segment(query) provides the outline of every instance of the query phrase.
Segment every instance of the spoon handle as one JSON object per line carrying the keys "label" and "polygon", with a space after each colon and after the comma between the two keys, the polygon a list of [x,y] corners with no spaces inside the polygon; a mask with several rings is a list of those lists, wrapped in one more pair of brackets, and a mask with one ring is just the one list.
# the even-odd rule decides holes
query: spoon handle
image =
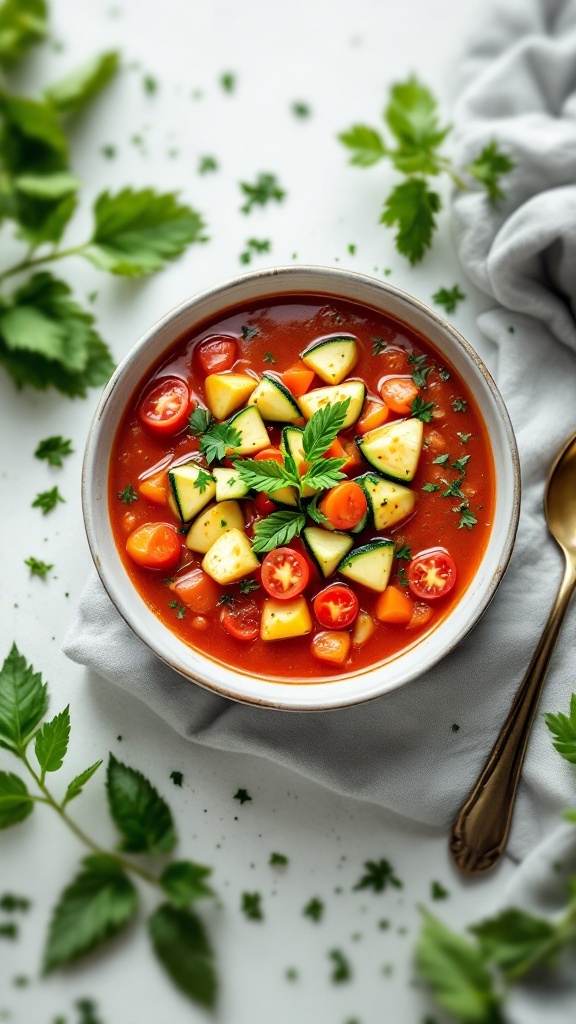
{"label": "spoon handle", "polygon": [[493,868],[503,855],[508,837],[518,783],[529,737],[544,683],[547,670],[570,599],[576,585],[576,566],[566,554],[565,572],[554,604],[524,678],[517,691],[511,709],[478,780],[455,820],[450,837],[450,850],[454,861],[462,873],[468,875],[479,875]]}

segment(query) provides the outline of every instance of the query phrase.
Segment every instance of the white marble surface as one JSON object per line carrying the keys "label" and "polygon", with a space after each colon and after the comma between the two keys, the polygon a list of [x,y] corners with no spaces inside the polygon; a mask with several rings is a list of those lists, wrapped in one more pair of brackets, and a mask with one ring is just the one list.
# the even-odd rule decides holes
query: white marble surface
{"label": "white marble surface", "polygon": [[[390,233],[377,222],[393,174],[383,164],[365,172],[351,167],[335,135],[357,120],[377,124],[390,83],[414,71],[438,93],[448,117],[454,65],[483,4],[478,0],[402,0],[294,0],[286,6],[258,0],[166,0],[160,3],[53,0],[52,37],[63,45],[40,47],[14,83],[34,91],[103,48],[121,48],[126,69],[73,130],[74,170],[85,183],[85,202],[70,232],[70,245],[88,231],[90,200],[102,189],[130,184],[175,189],[204,215],[211,239],[144,284],[111,279],[82,262],[69,260],[59,268],[83,302],[93,290],[99,327],[118,359],[155,319],[188,294],[240,272],[239,255],[249,237],[271,238],[271,253],[253,257],[252,268],[296,261],[341,266],[379,275],[391,267],[390,281],[428,301],[436,288],[460,283],[468,297],[452,320],[492,366],[492,353],[474,324],[483,301],[463,279],[451,243],[448,217],[443,213],[434,250],[416,270],[396,256]],[[49,681],[54,712],[70,702],[73,728],[65,778],[113,750],[117,757],[144,770],[171,803],[181,837],[180,854],[211,865],[222,906],[203,910],[216,946],[222,994],[214,1019],[222,1024],[347,1024],[419,1024],[432,1009],[414,984],[411,954],[418,928],[417,904],[424,903],[458,926],[486,912],[500,893],[511,866],[481,883],[464,884],[449,867],[445,836],[413,826],[371,806],[345,800],[267,762],[198,749],[173,734],[147,710],[103,682],[96,683],[63,657],[59,647],[90,566],[81,517],[79,482],[84,439],[98,396],[73,403],[54,394],[17,393],[5,376],[0,377],[2,571],[0,657],[5,657],[12,639]],[[151,955],[142,921],[108,951],[72,971],[45,979],[39,977],[41,948],[51,906],[84,851],[47,808],[39,806],[26,824],[1,834],[0,889],[27,894],[34,902],[15,943],[0,939],[0,1009],[16,1024],[47,1024],[60,1014],[73,1021],[73,1001],[86,995],[98,1003],[102,1024],[181,1024],[209,1019],[172,989]],[[101,843],[114,843],[101,777],[77,803],[73,814]],[[261,170],[275,172],[287,193],[286,201],[242,215],[239,180],[252,181]],[[366,858],[389,858],[405,887],[379,895],[352,891]],[[73,438],[75,451],[60,471],[32,458],[38,440],[54,433]],[[30,506],[37,492],[58,485],[67,502],[45,518]],[[354,968],[351,983],[331,984],[329,950],[342,948]],[[243,890],[262,892],[265,921],[248,922],[239,910]],[[56,565],[47,582],[30,577],[23,561],[32,554]],[[326,902],[325,919],[317,926],[301,915],[303,906],[315,894]],[[290,856],[289,868],[276,873],[266,863],[273,849]],[[198,160],[205,153],[217,157],[219,172],[198,176]],[[441,880],[451,895],[441,903],[430,902],[430,880]],[[289,109],[296,99],[309,103],[313,116],[301,121]],[[229,70],[238,78],[234,94],[223,92],[218,77]],[[142,87],[144,74],[155,76],[159,90],[149,96]],[[254,798],[242,807],[232,797],[240,785]],[[3,235],[1,263],[11,261],[12,249]],[[185,775],[182,790],[169,781],[174,769]],[[16,768],[8,754],[0,750],[0,768]],[[104,159],[101,146],[116,145],[116,159]],[[28,988],[13,987],[17,974],[31,978]],[[297,968],[298,980],[286,980],[286,969]]]}

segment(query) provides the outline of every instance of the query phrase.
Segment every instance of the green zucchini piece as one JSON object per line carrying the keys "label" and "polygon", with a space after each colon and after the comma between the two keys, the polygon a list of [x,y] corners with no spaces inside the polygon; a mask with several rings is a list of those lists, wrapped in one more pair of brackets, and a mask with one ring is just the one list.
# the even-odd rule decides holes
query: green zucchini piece
{"label": "green zucchini piece", "polygon": [[358,347],[356,339],[352,336],[333,336],[313,343],[301,354],[301,358],[307,367],[315,371],[318,376],[329,385],[336,385],[342,382],[356,363],[358,356]]}
{"label": "green zucchini piece", "polygon": [[291,393],[279,379],[265,372],[251,395],[248,404],[257,406],[263,419],[274,422],[292,423],[301,418],[302,414],[299,407]]}
{"label": "green zucchini piece", "polygon": [[348,410],[342,428],[343,430],[353,425],[360,416],[366,395],[366,386],[361,380],[352,379],[335,386],[326,387],[312,390],[301,396],[299,400],[301,411],[307,421],[320,408],[350,399]]}
{"label": "green zucchini piece", "polygon": [[319,527],[312,526],[304,529],[302,535],[305,545],[313,560],[324,577],[328,577],[335,571],[337,566],[349,551],[353,544],[353,540],[348,534],[336,531],[330,532]]}
{"label": "green zucchini piece", "polygon": [[217,467],[212,470],[212,474],[216,481],[216,489],[215,496],[217,501],[233,500],[242,498],[247,495],[249,488],[241,479],[237,470],[233,468],[221,467]]}
{"label": "green zucchini piece", "polygon": [[[182,522],[186,523],[190,521],[215,497],[216,489],[215,480],[207,470],[196,463],[190,463],[172,468],[168,472],[168,476],[172,501],[169,503]],[[197,486],[198,478],[202,472],[207,479],[202,480],[201,486]]]}
{"label": "green zucchini piece", "polygon": [[355,482],[361,486],[366,496],[371,517],[374,526],[378,531],[386,530],[411,514],[416,504],[417,496],[415,492],[395,482],[387,480],[374,473],[367,473],[355,478]]}
{"label": "green zucchini piece", "polygon": [[415,417],[410,419],[396,421],[376,428],[357,439],[358,448],[365,459],[379,474],[403,482],[411,482],[416,472],[423,444],[423,422]]}
{"label": "green zucchini piece", "polygon": [[252,455],[262,450],[270,445],[270,437],[257,407],[253,405],[248,405],[229,418],[227,422],[239,432],[241,439],[240,444],[234,447],[233,452],[238,455]]}
{"label": "green zucchini piece", "polygon": [[[302,440],[303,434],[303,429],[289,425],[282,430],[282,435],[281,448],[285,454],[287,453],[291,455],[297,467],[301,466],[305,460]],[[317,490],[305,484],[302,491],[302,496],[307,499],[317,493]]]}
{"label": "green zucchini piece", "polygon": [[391,572],[395,549],[394,542],[390,540],[380,539],[374,539],[366,544],[354,550],[343,559],[337,567],[337,571],[349,579],[378,592],[383,592],[387,587]]}

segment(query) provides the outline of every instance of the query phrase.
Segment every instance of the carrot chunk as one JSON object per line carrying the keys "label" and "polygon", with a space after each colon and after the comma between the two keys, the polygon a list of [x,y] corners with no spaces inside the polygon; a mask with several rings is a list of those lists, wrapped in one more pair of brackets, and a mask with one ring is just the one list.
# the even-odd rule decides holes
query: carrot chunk
{"label": "carrot chunk", "polygon": [[390,410],[387,404],[376,401],[368,401],[365,406],[361,415],[356,425],[359,433],[363,435],[369,431],[377,428],[385,423],[388,418]]}
{"label": "carrot chunk", "polygon": [[324,631],[315,635],[312,641],[311,646],[312,653],[317,659],[335,664],[342,664],[348,656],[351,644],[351,640],[350,635],[346,632]]}
{"label": "carrot chunk", "polygon": [[282,381],[295,398],[301,397],[308,390],[311,385],[315,375],[314,371],[309,369],[302,363],[297,363],[282,374]]}
{"label": "carrot chunk", "polygon": [[400,590],[392,586],[388,586],[377,599],[375,610],[376,615],[380,622],[391,625],[408,625],[412,618],[414,610],[413,604],[410,598]]}
{"label": "carrot chunk", "polygon": [[166,505],[168,497],[168,478],[166,469],[143,479],[138,486],[139,493],[153,503],[159,505]]}
{"label": "carrot chunk", "polygon": [[411,404],[419,394],[419,390],[410,377],[395,377],[386,379],[381,385],[380,392],[382,398],[390,410],[401,415],[406,415],[410,413],[411,409]]}

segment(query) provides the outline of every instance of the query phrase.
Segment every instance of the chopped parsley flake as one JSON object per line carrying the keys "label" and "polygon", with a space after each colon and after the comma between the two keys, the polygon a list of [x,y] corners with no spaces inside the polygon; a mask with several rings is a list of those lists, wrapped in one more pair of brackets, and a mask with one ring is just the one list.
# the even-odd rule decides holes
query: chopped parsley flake
{"label": "chopped parsley flake", "polygon": [[445,382],[449,380],[451,375],[450,374],[448,370],[444,368],[439,368],[438,373],[439,376],[441,380]]}
{"label": "chopped parsley flake", "polygon": [[306,103],[302,101],[294,101],[291,106],[291,110],[294,116],[303,119],[307,118],[311,116],[311,110],[310,106]]}
{"label": "chopped parsley flake", "polygon": [[411,549],[407,545],[403,545],[395,551],[395,558],[404,560],[409,561],[412,559]]}
{"label": "chopped parsley flake", "polygon": [[137,493],[129,483],[122,491],[117,492],[117,496],[120,501],[124,504],[131,504],[139,498]]}
{"label": "chopped parsley flake", "polygon": [[248,801],[252,801],[252,797],[249,794],[246,789],[239,788],[234,795],[234,799],[239,800],[240,803],[243,804]]}
{"label": "chopped parsley flake", "polygon": [[248,892],[243,892],[242,897],[241,908],[246,917],[251,920],[260,921],[264,919],[264,916],[261,904],[261,894],[257,892],[250,893]]}
{"label": "chopped parsley flake", "polygon": [[289,862],[288,856],[275,852],[271,852],[269,860],[269,864],[272,866],[286,866]]}
{"label": "chopped parsley flake", "polygon": [[468,507],[461,507],[456,510],[461,512],[461,517],[457,529],[466,528],[470,530],[477,524],[478,520]]}
{"label": "chopped parsley flake", "polygon": [[316,897],[313,897],[304,908],[302,913],[316,923],[320,922],[324,913],[324,903]]}
{"label": "chopped parsley flake", "polygon": [[439,900],[446,899],[450,895],[448,891],[442,884],[437,881],[432,881],[431,886],[431,898],[434,900]]}
{"label": "chopped parsley flake", "polygon": [[459,302],[464,301],[466,297],[460,289],[459,285],[455,285],[450,290],[443,287],[433,294],[432,299],[437,305],[444,307],[447,313],[451,313],[455,311]]}
{"label": "chopped parsley flake", "polygon": [[473,435],[470,433],[465,433],[457,432],[457,435],[460,439],[463,444],[469,443],[468,442]]}
{"label": "chopped parsley flake", "polygon": [[146,74],[144,77],[143,82],[144,91],[149,95],[153,95],[157,93],[158,89],[158,83],[156,79],[150,74]]}
{"label": "chopped parsley flake", "polygon": [[427,423],[431,422],[432,418],[432,413],[435,407],[435,403],[431,402],[427,402],[418,395],[412,402],[410,407],[413,416]]}
{"label": "chopped parsley flake", "polygon": [[51,465],[57,467],[62,467],[63,463],[62,459],[73,453],[72,442],[70,439],[65,439],[61,436],[51,436],[39,442],[34,454],[35,457],[40,460],[45,460]]}
{"label": "chopped parsley flake", "polygon": [[240,594],[245,595],[249,594],[254,591],[259,589],[259,584],[256,580],[252,579],[244,579],[240,581],[239,588]]}
{"label": "chopped parsley flake", "polygon": [[275,175],[270,173],[260,173],[257,178],[254,184],[246,182],[239,182],[242,191],[247,198],[244,204],[240,209],[245,214],[250,213],[254,206],[258,205],[263,206],[273,200],[280,203],[286,195],[285,191],[281,188]]}
{"label": "chopped parsley flake", "polygon": [[50,490],[38,493],[31,507],[36,508],[40,508],[44,516],[55,508],[58,503],[65,503],[65,499],[61,495],[57,486]]}
{"label": "chopped parsley flake", "polygon": [[427,492],[433,492],[438,491],[441,487],[437,484],[431,483],[427,483],[422,486],[422,491]]}
{"label": "chopped parsley flake", "polygon": [[245,325],[241,326],[241,332],[244,340],[250,340],[254,337],[258,335],[258,330],[255,328],[251,328]]}
{"label": "chopped parsley flake", "polygon": [[173,782],[175,786],[182,787],[183,779],[183,773],[179,771],[171,771],[170,777]]}
{"label": "chopped parsley flake", "polygon": [[467,412],[467,399],[457,398],[452,403],[453,410],[456,412]]}
{"label": "chopped parsley flake", "polygon": [[357,890],[372,888],[374,892],[382,892],[389,886],[399,889],[403,888],[403,884],[397,877],[392,866],[388,860],[384,859],[377,861],[368,860],[364,864],[366,872],[359,881],[353,888]]}
{"label": "chopped parsley flake", "polygon": [[451,731],[455,733],[456,733],[460,730],[460,726],[456,723],[453,723],[451,727]]}
{"label": "chopped parsley flake", "polygon": [[236,75],[232,72],[228,71],[223,73],[222,73],[219,79],[219,83],[221,87],[226,93],[230,94],[234,92],[236,87]]}
{"label": "chopped parsley flake", "polygon": [[201,175],[217,171],[219,167],[217,160],[212,155],[204,155],[200,157],[198,167],[198,174]]}
{"label": "chopped parsley flake", "polygon": [[37,559],[33,556],[31,556],[23,562],[29,567],[31,576],[37,576],[44,580],[51,569],[53,569],[53,564],[49,564]]}
{"label": "chopped parsley flake", "polygon": [[337,949],[333,949],[328,954],[334,965],[331,976],[332,983],[341,983],[349,981],[352,976],[352,971],[349,962],[342,951]]}
{"label": "chopped parsley flake", "polygon": [[452,468],[456,469],[459,472],[463,473],[467,464],[469,461],[471,456],[469,454],[464,456],[463,456],[452,463]]}
{"label": "chopped parsley flake", "polygon": [[169,603],[169,608],[170,608],[176,611],[176,615],[178,619],[184,619],[186,611],[186,606],[176,600],[174,600]]}
{"label": "chopped parsley flake", "polygon": [[387,347],[387,342],[384,338],[378,337],[374,337],[371,339],[373,344],[372,353],[373,356],[376,356],[382,353]]}
{"label": "chopped parsley flake", "polygon": [[277,361],[271,352],[267,351],[264,355],[263,360],[267,363],[275,364]]}
{"label": "chopped parsley flake", "polygon": [[433,460],[433,464],[438,464],[442,465],[446,463],[449,459],[449,454],[443,454],[438,456]]}

